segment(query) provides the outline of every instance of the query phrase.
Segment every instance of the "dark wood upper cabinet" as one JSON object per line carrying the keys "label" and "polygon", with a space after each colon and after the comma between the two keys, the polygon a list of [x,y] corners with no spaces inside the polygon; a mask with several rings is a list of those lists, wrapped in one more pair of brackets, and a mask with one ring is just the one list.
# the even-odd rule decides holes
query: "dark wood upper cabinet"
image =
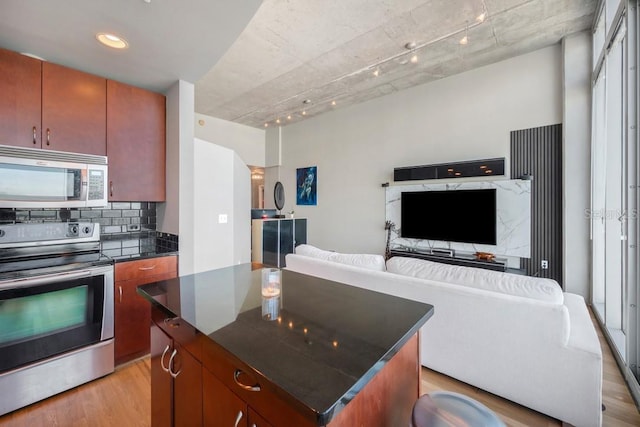
{"label": "dark wood upper cabinet", "polygon": [[166,101],[163,95],[59,65],[41,61],[21,54],[0,48],[0,145],[6,145],[108,156],[109,176],[109,201],[165,201],[165,145]]}
{"label": "dark wood upper cabinet", "polygon": [[0,144],[33,148],[41,148],[41,77],[42,61],[0,48]]}
{"label": "dark wood upper cabinet", "polygon": [[109,201],[165,201],[165,96],[118,82],[109,80],[107,84],[107,151],[109,166],[110,194]]}
{"label": "dark wood upper cabinet", "polygon": [[52,63],[44,62],[42,66],[42,149],[100,155],[106,155],[106,79]]}

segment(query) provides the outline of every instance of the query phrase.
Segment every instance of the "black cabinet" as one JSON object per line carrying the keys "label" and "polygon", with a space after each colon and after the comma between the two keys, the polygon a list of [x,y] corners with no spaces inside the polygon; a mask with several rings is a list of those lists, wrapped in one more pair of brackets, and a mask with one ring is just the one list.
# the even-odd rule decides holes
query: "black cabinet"
{"label": "black cabinet", "polygon": [[307,243],[307,219],[273,219],[256,219],[252,220],[252,261],[266,265],[280,268],[285,267],[285,256],[289,253],[293,253],[296,246]]}

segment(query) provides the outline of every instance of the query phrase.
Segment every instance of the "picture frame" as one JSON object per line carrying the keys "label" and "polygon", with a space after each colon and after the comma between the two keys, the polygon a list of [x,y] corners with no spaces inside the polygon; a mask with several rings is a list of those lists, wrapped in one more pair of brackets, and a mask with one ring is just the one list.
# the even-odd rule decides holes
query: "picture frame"
{"label": "picture frame", "polygon": [[318,184],[317,166],[309,166],[311,167],[297,168],[296,171],[296,205],[317,206],[317,182]]}

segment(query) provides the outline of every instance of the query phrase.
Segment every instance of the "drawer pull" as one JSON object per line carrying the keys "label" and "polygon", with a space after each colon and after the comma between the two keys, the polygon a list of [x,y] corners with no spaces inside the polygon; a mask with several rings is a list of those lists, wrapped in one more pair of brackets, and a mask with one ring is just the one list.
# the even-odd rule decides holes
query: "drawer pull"
{"label": "drawer pull", "polygon": [[138,270],[143,271],[147,271],[155,269],[156,265],[154,263],[154,265],[147,267],[139,267]]}
{"label": "drawer pull", "polygon": [[46,145],[49,146],[50,144],[50,140],[51,132],[49,128],[47,128],[46,133]]}
{"label": "drawer pull", "polygon": [[234,427],[238,427],[241,420],[243,416],[243,412],[241,411],[239,411],[235,422]]}
{"label": "drawer pull", "polygon": [[164,358],[166,354],[170,348],[170,346],[168,343],[165,349],[162,354],[160,362],[161,362],[161,367],[165,372],[169,372],[169,368],[164,366]]}
{"label": "drawer pull", "polygon": [[37,131],[36,126],[33,126],[32,130],[33,132],[33,144],[35,145],[37,142],[37,133],[36,133]]}
{"label": "drawer pull", "polygon": [[242,383],[239,379],[240,375],[244,372],[242,370],[238,369],[236,369],[234,373],[234,380],[236,384],[245,390],[249,391],[258,392],[262,389],[261,388],[259,384],[251,385],[247,385]]}

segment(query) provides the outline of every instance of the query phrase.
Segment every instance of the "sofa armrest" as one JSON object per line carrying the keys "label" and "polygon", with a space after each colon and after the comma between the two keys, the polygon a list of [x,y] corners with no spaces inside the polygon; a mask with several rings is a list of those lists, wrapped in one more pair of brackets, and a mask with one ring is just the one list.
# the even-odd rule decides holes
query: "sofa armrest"
{"label": "sofa armrest", "polygon": [[568,339],[567,345],[578,350],[582,350],[602,356],[599,341],[586,305],[583,297],[579,295],[570,293],[564,293],[564,304],[567,306],[570,318],[570,333]]}

